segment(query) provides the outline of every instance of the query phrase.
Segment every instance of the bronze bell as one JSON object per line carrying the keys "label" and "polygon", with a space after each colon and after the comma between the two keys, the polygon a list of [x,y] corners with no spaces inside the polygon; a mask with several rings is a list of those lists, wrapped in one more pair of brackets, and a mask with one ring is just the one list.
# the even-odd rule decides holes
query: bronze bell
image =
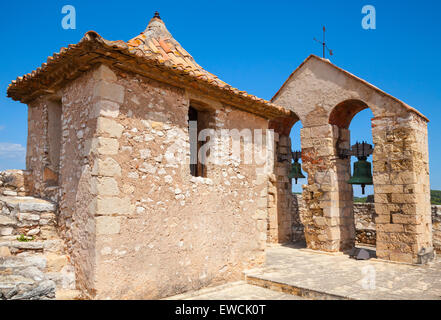
{"label": "bronze bell", "polygon": [[288,179],[295,179],[295,184],[297,184],[297,180],[300,179],[306,178],[303,174],[301,169],[301,165],[298,161],[298,158],[293,164],[292,162],[291,170],[288,177],[290,178]]}
{"label": "bronze bell", "polygon": [[366,162],[367,157],[358,157],[358,161],[354,163],[354,171],[353,176],[349,179],[348,183],[351,184],[361,185],[362,189],[362,194],[365,194],[365,186],[368,185],[373,185],[373,180],[371,170],[371,163],[367,161]]}

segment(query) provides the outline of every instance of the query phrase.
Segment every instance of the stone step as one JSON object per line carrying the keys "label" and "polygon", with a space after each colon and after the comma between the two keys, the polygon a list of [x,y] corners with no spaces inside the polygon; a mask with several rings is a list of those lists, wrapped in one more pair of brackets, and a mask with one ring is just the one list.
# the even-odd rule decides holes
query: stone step
{"label": "stone step", "polygon": [[10,252],[14,254],[14,253],[26,251],[37,251],[54,252],[58,252],[62,251],[63,243],[61,239],[43,240],[39,240],[23,242],[15,239],[15,240],[4,241],[0,241],[0,247],[5,247],[9,248]]}
{"label": "stone step", "polygon": [[0,300],[41,300],[54,299],[56,287],[54,282],[50,280],[35,281],[31,279],[20,276],[15,275],[11,276],[4,276],[0,275]]}
{"label": "stone step", "polygon": [[47,263],[47,259],[42,255],[32,254],[34,255],[25,255],[4,257],[0,257],[0,271],[12,273],[17,273],[25,269],[32,267],[36,268],[42,272],[46,270]]}
{"label": "stone step", "polygon": [[256,273],[255,269],[250,273],[244,272],[245,280],[248,284],[257,286],[275,291],[289,294],[312,300],[352,300],[351,298],[343,296],[328,293],[324,291],[316,290],[299,286],[295,284],[285,283],[273,280],[271,277],[266,277],[262,270]]}
{"label": "stone step", "polygon": [[162,299],[163,300],[306,300],[298,296],[266,289],[261,287],[248,284],[244,281],[238,281],[221,285],[188,292]]}
{"label": "stone step", "polygon": [[56,208],[56,204],[50,201],[28,196],[0,196],[0,202],[7,207],[9,211],[30,212],[55,212]]}

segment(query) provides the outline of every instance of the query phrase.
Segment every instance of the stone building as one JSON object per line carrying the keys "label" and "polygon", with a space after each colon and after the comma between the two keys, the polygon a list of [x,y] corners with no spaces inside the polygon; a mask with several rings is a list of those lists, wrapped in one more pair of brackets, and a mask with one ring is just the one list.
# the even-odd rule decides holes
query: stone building
{"label": "stone building", "polygon": [[[369,106],[373,112],[375,207],[377,214],[377,255],[384,259],[418,263],[422,250],[432,251],[427,140],[427,119],[416,110],[321,58],[310,56],[290,77],[273,99],[269,102],[233,88],[199,66],[192,57],[169,33],[157,13],[142,33],[128,42],[106,40],[92,30],[78,43],[62,49],[36,70],[12,82],[8,89],[8,96],[28,105],[28,136],[25,181],[27,194],[57,202],[57,229],[75,270],[77,287],[89,298],[102,299],[109,298],[140,299],[159,298],[241,278],[242,271],[263,264],[267,243],[283,243],[292,241],[292,192],[287,173],[291,160],[289,131],[295,122],[302,121],[302,161],[308,176],[308,185],[304,186],[305,205],[300,213],[308,246],[316,250],[336,251],[350,249],[354,244],[355,236],[352,207],[352,188],[346,182],[350,174],[349,161],[337,157],[337,147],[349,145],[349,122],[356,113]],[[250,141],[243,132],[263,130],[264,163],[241,161],[247,150],[263,146],[255,135]],[[204,155],[221,161],[202,161],[197,156],[203,147],[198,136],[201,132],[213,133],[207,141],[214,146]],[[237,142],[240,147],[239,158],[232,155],[229,146]],[[224,130],[237,133],[224,139],[219,133]],[[196,135],[192,134],[191,123],[196,123]]]}

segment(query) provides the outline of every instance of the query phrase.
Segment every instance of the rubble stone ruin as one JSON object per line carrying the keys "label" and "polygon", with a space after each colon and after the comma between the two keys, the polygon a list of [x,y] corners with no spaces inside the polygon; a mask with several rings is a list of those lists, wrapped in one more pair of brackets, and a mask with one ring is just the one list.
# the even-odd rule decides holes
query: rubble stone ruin
{"label": "rubble stone ruin", "polygon": [[[56,203],[56,230],[75,270],[76,286],[87,298],[102,299],[109,298],[142,299],[159,298],[240,279],[244,270],[262,265],[265,260],[265,249],[269,243],[285,243],[293,241],[293,203],[292,184],[288,176],[291,160],[290,129],[298,121],[302,122],[301,140],[303,169],[309,174],[303,193],[304,205],[299,209],[308,248],[330,252],[351,250],[355,241],[352,185],[347,183],[350,176],[350,160],[339,157],[339,149],[348,148],[350,140],[349,124],[356,114],[367,107],[373,111],[372,134],[374,142],[373,171],[375,198],[376,250],[378,258],[417,264],[433,258],[427,134],[427,118],[411,107],[324,59],[311,55],[295,70],[270,102],[234,88],[199,66],[190,54],[172,37],[159,15],[154,15],[144,32],[127,42],[105,40],[96,32],[88,31],[80,42],[62,49],[36,70],[12,82],[7,91],[9,97],[28,105],[28,133],[25,181],[19,194],[42,198]],[[247,163],[231,156],[228,143],[239,142],[243,154],[247,148],[258,148],[256,136],[250,140],[240,135],[247,130],[275,131],[271,143],[265,143],[266,159],[265,164]],[[203,146],[191,136],[190,121],[197,121],[197,133],[211,132],[210,142],[221,142],[206,155],[210,158],[216,156],[221,160],[195,164],[189,162]],[[240,133],[225,143],[219,134],[223,129]]]}

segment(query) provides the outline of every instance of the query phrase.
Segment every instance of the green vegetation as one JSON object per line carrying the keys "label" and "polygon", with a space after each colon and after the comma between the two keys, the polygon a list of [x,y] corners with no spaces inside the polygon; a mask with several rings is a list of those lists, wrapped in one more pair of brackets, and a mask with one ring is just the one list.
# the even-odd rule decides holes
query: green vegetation
{"label": "green vegetation", "polygon": [[[441,205],[441,191],[439,190],[431,190],[431,204],[434,205]],[[357,203],[365,203],[367,198],[365,197],[354,197],[354,202]]]}
{"label": "green vegetation", "polygon": [[355,197],[354,195],[353,200],[356,203],[366,203],[367,199],[367,197]]}
{"label": "green vegetation", "polygon": [[21,242],[28,242],[34,240],[34,237],[33,236],[29,237],[22,234],[21,235],[17,237],[17,240]]}
{"label": "green vegetation", "polygon": [[441,191],[439,190],[431,190],[431,204],[434,205],[441,205]]}

